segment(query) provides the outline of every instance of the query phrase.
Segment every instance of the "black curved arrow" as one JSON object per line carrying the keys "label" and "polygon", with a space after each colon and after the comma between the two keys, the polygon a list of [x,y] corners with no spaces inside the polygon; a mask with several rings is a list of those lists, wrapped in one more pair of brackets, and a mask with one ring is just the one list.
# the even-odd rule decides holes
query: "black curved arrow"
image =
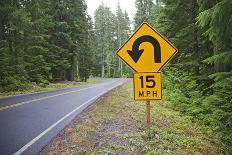
{"label": "black curved arrow", "polygon": [[144,49],[139,50],[139,46],[144,42],[149,42],[153,45],[154,49],[154,63],[161,63],[161,50],[159,42],[153,37],[148,35],[143,35],[145,36],[142,36],[136,39],[134,43],[133,42],[132,50],[127,50],[127,51],[130,56],[134,61],[136,64],[137,62],[141,56],[144,50]]}

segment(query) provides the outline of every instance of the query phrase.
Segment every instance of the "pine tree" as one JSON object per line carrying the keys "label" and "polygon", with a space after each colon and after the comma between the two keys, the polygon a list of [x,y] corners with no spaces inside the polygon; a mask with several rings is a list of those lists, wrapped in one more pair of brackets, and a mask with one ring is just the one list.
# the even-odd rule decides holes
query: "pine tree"
{"label": "pine tree", "polygon": [[210,121],[207,122],[212,123],[215,128],[223,132],[222,139],[228,146],[231,146],[232,136],[231,132],[232,128],[231,118],[232,114],[232,64],[231,66],[232,58],[232,34],[232,29],[231,31],[232,23],[231,19],[232,9],[231,11],[232,3],[230,0],[210,1],[210,3],[206,3],[205,1],[199,0],[198,3],[200,7],[201,12],[198,17],[198,23],[205,31],[204,35],[207,36],[212,43],[214,48],[213,50],[214,52],[211,56],[204,60],[205,63],[214,65],[214,72],[208,77],[214,81],[210,87],[213,91],[213,93],[205,98],[203,102],[205,107],[208,109],[207,114],[207,118],[213,118],[214,122]]}
{"label": "pine tree", "polygon": [[113,55],[113,53],[116,49],[117,45],[117,43],[114,37],[115,35],[115,27],[114,20],[115,18],[113,14],[108,7],[105,7],[103,3],[102,5],[98,6],[100,7],[96,10],[95,15],[95,23],[94,21],[95,28],[95,32],[96,36],[98,36],[96,41],[97,43],[96,51],[97,51],[96,55],[95,55],[100,63],[101,67],[101,71],[97,71],[99,72],[96,74],[100,74],[102,77],[106,76],[107,71],[108,72],[108,76],[110,74],[109,71],[110,73],[109,66],[107,70],[107,66],[111,65],[110,64],[111,60],[110,60]]}
{"label": "pine tree", "polygon": [[24,54],[24,46],[23,37],[26,30],[29,24],[30,19],[27,13],[23,7],[24,4],[19,1],[13,0],[11,1],[1,1],[1,6],[0,10],[1,14],[0,21],[1,19],[1,34],[0,47],[1,52],[5,52],[0,54],[1,59],[0,63],[7,66],[4,67],[6,68],[1,67],[1,79],[0,77],[1,82],[1,86],[4,91],[21,90],[26,88],[26,83],[28,82],[27,78],[27,74],[25,70]]}
{"label": "pine tree", "polygon": [[136,7],[136,11],[134,19],[134,24],[135,28],[136,28],[145,21],[149,21],[147,20],[150,18],[151,12],[153,5],[153,0],[136,0],[135,3]]}
{"label": "pine tree", "polygon": [[77,15],[79,18],[77,22],[79,22],[78,37],[78,52],[79,50],[78,59],[78,64],[79,76],[82,81],[87,81],[87,80],[89,77],[91,72],[92,60],[92,54],[90,42],[91,41],[90,36],[92,28],[90,24],[91,20],[89,16],[88,18],[87,11],[87,7],[84,1],[82,0],[81,0],[78,5],[79,5],[79,9],[75,11],[80,11],[79,16]]}
{"label": "pine tree", "polygon": [[[117,7],[116,14],[116,18],[115,22],[116,30],[116,34],[118,46],[119,49],[122,45],[124,41],[125,42],[128,39],[131,32],[130,31],[130,20],[126,11],[125,10],[124,14],[121,8],[119,2]],[[124,74],[130,73],[130,72],[125,65],[124,66],[122,61],[118,59],[118,64],[115,62],[112,61],[116,59],[117,58],[112,58],[112,60],[111,64],[118,65],[118,73],[121,77]]]}
{"label": "pine tree", "polygon": [[49,3],[45,0],[31,0],[33,1],[28,1],[25,5],[26,10],[28,13],[30,18],[30,22],[28,27],[24,34],[24,43],[25,61],[26,65],[25,66],[30,82],[31,81],[39,83],[45,83],[49,78],[49,73],[50,69],[47,62],[45,61],[46,55],[48,51],[48,46],[47,42],[48,42],[49,35],[47,35],[48,31],[48,30],[51,26],[51,21],[50,16],[49,16],[45,14],[47,10],[45,9],[48,4],[49,6]]}
{"label": "pine tree", "polygon": [[66,80],[66,72],[67,70],[71,65],[70,61],[71,57],[70,49],[72,48],[72,44],[73,44],[71,37],[70,31],[71,27],[68,23],[70,18],[68,1],[60,1],[52,0],[50,8],[49,13],[52,17],[53,26],[52,27],[50,31],[50,36],[49,49],[46,61],[49,62],[49,67],[51,67],[52,75],[52,79],[56,81],[59,80]]}

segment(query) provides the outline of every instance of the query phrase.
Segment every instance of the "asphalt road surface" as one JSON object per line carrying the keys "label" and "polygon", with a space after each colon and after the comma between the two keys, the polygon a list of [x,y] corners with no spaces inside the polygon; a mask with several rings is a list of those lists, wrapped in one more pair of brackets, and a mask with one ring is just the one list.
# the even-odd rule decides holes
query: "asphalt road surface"
{"label": "asphalt road surface", "polygon": [[84,109],[91,104],[98,98],[102,95],[114,88],[128,81],[124,79],[106,79],[100,83],[86,86],[82,86],[77,88],[73,88],[54,91],[49,92],[17,96],[13,97],[9,97],[0,99],[0,155],[17,154],[36,154],[56,135],[78,114]]}

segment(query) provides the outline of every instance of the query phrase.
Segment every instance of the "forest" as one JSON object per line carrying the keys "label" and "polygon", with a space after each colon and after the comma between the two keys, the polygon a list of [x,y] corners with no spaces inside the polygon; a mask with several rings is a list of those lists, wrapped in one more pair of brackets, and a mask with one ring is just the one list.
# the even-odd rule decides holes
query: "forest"
{"label": "forest", "polygon": [[177,47],[178,51],[177,55],[172,60],[162,71],[164,82],[163,86],[165,95],[164,99],[170,102],[169,106],[189,116],[192,120],[200,123],[209,128],[221,139],[226,151],[232,151],[228,149],[232,144],[232,48],[232,0],[135,0],[136,9],[133,20],[130,20],[127,12],[121,9],[119,3],[115,13],[108,7],[102,3],[95,12],[94,17],[87,14],[87,6],[85,0],[0,0],[0,92],[16,91],[20,90],[29,89],[33,83],[46,87],[49,83],[53,83],[59,81],[86,81],[90,76],[95,77],[132,77],[132,71],[116,57],[115,52],[142,22],[146,21]]}
{"label": "forest", "polygon": [[129,18],[127,13],[122,11],[119,5],[116,14],[113,14],[108,7],[102,5],[96,10],[94,20],[87,14],[87,7],[84,0],[68,0],[64,1],[48,0],[3,0],[1,2],[0,15],[1,28],[0,43],[0,91],[13,91],[26,89],[31,86],[31,82],[45,86],[51,82],[66,80],[73,81],[75,80],[86,81],[89,76],[112,77],[118,77],[130,71],[128,69],[124,71],[122,63],[115,56],[115,50],[120,46],[121,42],[127,38],[131,32]]}

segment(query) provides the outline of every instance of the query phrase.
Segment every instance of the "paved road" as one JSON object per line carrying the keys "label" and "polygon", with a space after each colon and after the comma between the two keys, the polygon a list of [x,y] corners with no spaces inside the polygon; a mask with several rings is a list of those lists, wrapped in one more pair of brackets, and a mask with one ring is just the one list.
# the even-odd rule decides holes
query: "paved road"
{"label": "paved road", "polygon": [[60,130],[64,128],[72,119],[84,109],[102,95],[114,88],[122,84],[127,81],[124,79],[108,79],[100,83],[89,86],[83,86],[81,87],[55,91],[45,93],[41,93],[26,95],[4,98],[0,99],[0,155],[17,154],[35,154],[39,152],[54,136],[58,134]]}

